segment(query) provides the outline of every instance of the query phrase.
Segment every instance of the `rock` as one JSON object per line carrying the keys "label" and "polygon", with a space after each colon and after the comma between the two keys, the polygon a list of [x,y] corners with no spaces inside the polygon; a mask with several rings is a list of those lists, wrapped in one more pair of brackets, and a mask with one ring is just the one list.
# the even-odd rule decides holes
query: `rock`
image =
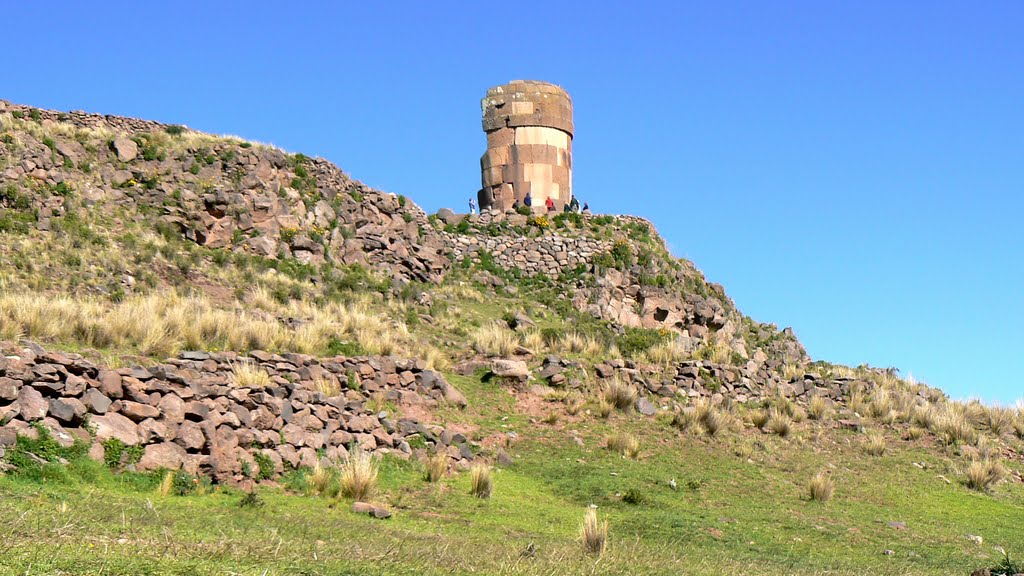
{"label": "rock", "polygon": [[113,402],[97,389],[91,388],[81,397],[81,401],[85,406],[88,412],[101,415],[106,413]]}
{"label": "rock", "polygon": [[120,136],[115,138],[112,145],[119,161],[124,162],[130,162],[136,158],[138,154],[138,145],[132,140],[126,136]]}
{"label": "rock", "polygon": [[27,421],[39,420],[46,416],[49,409],[49,403],[45,400],[40,392],[29,386],[23,386],[19,392],[16,402],[21,418]]}
{"label": "rock", "polygon": [[123,394],[123,389],[121,376],[116,372],[105,370],[101,370],[96,378],[99,385],[99,391],[109,398],[116,399],[122,398]]}
{"label": "rock", "polygon": [[187,454],[181,446],[171,442],[165,442],[146,446],[142,457],[136,465],[136,470],[144,472],[160,469],[175,470],[182,468],[187,458]]}
{"label": "rock", "polygon": [[139,444],[141,440],[139,436],[134,423],[126,417],[117,413],[108,413],[108,414],[93,416],[90,421],[95,426],[96,432],[96,438],[101,442],[111,438],[115,438],[120,440],[127,445],[134,445]]}
{"label": "rock", "polygon": [[645,398],[641,396],[636,402],[636,408],[639,413],[646,416],[651,416],[656,413],[657,409],[652,403]]}
{"label": "rock", "polygon": [[386,508],[363,502],[354,502],[352,508],[352,512],[359,514],[368,514],[378,519],[386,519],[391,517],[391,513]]}
{"label": "rock", "polygon": [[900,521],[890,521],[886,523],[889,527],[898,530],[907,530],[907,523]]}
{"label": "rock", "polygon": [[160,416],[160,411],[155,407],[137,402],[127,401],[122,401],[121,405],[120,412],[131,419],[138,422],[150,418],[155,418]]}
{"label": "rock", "polygon": [[504,378],[517,379],[521,381],[526,381],[530,376],[530,371],[525,361],[506,359],[493,359],[491,365],[491,371],[494,376]]}
{"label": "rock", "polygon": [[199,450],[206,444],[206,439],[199,424],[191,421],[184,421],[178,428],[175,437],[174,442],[182,446],[187,450]]}
{"label": "rock", "polygon": [[49,414],[61,423],[78,423],[87,410],[85,405],[79,400],[75,398],[52,398],[49,403]]}

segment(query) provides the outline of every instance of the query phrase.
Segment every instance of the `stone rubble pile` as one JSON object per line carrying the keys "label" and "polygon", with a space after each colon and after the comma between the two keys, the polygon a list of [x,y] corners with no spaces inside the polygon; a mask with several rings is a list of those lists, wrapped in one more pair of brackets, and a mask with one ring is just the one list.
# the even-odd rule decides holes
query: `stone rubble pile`
{"label": "stone rubble pile", "polygon": [[[104,369],[77,356],[6,344],[0,346],[0,452],[15,444],[17,434],[35,436],[38,424],[47,428],[58,441],[67,446],[78,440],[90,444],[89,456],[101,460],[113,438],[128,447],[141,446],[141,458],[132,464],[136,470],[177,469],[206,474],[221,482],[240,482],[260,469],[257,459],[272,463],[274,477],[289,468],[312,466],[323,457],[334,463],[344,459],[351,448],[408,457],[423,449],[447,451],[455,466],[466,466],[475,455],[464,435],[412,419],[399,417],[380,405],[434,407],[440,402],[465,407],[465,397],[437,373],[418,360],[397,360],[390,357],[316,358],[299,354],[279,355],[256,351],[245,357],[232,353],[186,352],[159,365],[147,368]],[[234,386],[234,369],[245,362],[268,373],[271,382],[263,387]],[[317,389],[317,383],[334,382],[341,390],[330,396]],[[379,412],[369,406],[376,401]]]}

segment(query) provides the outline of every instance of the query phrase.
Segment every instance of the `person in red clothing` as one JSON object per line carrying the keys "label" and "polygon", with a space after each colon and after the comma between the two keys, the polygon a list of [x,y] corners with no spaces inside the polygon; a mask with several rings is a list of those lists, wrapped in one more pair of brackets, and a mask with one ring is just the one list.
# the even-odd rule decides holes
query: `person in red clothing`
{"label": "person in red clothing", "polygon": [[547,198],[545,203],[546,209],[549,213],[550,212],[554,211],[555,206],[553,201],[550,197],[548,198]]}

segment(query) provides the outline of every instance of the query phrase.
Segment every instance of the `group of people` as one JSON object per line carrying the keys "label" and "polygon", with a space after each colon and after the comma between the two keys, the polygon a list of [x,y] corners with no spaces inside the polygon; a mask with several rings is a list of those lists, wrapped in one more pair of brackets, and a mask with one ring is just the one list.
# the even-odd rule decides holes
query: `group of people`
{"label": "group of people", "polygon": [[[585,202],[581,208],[577,199],[573,197],[570,202],[565,204],[563,208],[563,212],[568,213],[581,213],[590,214],[589,204]],[[548,213],[556,211],[554,201],[550,197],[545,200],[545,207]],[[522,204],[528,207],[532,207],[533,200],[531,193],[527,193]],[[476,214],[476,203],[472,196],[469,200],[469,214]],[[520,206],[518,199],[513,204],[513,210],[518,210]]]}

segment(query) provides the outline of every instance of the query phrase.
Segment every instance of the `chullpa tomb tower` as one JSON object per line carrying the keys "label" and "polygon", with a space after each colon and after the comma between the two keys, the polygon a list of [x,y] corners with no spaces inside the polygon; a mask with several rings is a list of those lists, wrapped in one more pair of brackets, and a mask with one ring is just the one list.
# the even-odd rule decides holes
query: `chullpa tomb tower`
{"label": "chullpa tomb tower", "polygon": [[478,194],[480,209],[510,210],[516,202],[523,206],[525,197],[530,194],[534,212],[544,212],[546,200],[550,197],[559,213],[572,198],[571,179],[571,147],[573,135],[572,102],[566,91],[556,85],[545,82],[529,80],[515,80],[507,84],[490,88],[481,103],[483,129],[487,136],[487,149],[481,158],[482,188]]}

